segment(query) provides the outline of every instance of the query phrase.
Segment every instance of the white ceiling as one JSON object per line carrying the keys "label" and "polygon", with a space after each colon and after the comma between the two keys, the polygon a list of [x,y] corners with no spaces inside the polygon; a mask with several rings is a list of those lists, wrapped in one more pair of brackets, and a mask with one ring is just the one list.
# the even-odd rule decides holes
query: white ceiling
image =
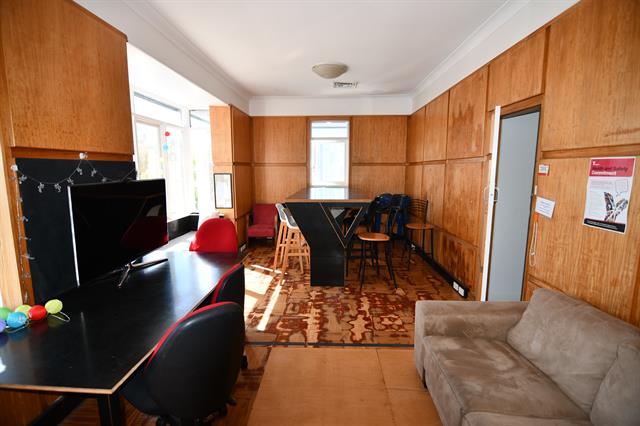
{"label": "white ceiling", "polygon": [[[170,28],[185,38],[226,76],[251,96],[348,96],[409,94],[504,4],[506,0],[340,1],[285,0],[277,1],[244,1],[148,0]],[[338,80],[359,82],[358,89],[333,89],[331,81],[323,79],[310,72],[314,63],[335,61],[347,64],[351,69]]]}

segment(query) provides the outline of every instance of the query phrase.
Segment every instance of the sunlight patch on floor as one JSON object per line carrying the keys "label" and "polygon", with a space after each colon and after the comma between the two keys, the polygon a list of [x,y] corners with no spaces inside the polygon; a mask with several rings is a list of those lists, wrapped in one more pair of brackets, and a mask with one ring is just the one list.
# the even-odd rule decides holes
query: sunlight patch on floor
{"label": "sunlight patch on floor", "polygon": [[276,303],[285,280],[283,278],[276,286],[270,298],[269,302],[261,319],[257,327],[256,327],[258,331],[265,331],[271,317],[271,314]]}

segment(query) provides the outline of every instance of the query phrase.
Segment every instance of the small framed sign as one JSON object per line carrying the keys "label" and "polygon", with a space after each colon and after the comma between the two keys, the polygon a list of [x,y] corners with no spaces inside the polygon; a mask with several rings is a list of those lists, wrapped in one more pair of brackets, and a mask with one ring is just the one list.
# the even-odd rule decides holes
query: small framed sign
{"label": "small framed sign", "polygon": [[232,187],[232,177],[231,173],[214,173],[214,181],[215,203],[215,207],[218,209],[229,209],[233,208]]}

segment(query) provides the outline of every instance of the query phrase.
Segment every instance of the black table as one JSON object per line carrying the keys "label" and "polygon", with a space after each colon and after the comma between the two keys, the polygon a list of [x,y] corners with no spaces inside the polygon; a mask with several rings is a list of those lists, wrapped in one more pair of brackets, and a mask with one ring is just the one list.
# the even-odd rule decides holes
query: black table
{"label": "black table", "polygon": [[145,261],[167,257],[169,261],[133,273],[121,290],[115,287],[117,276],[72,290],[60,297],[64,304],[63,310],[72,319],[67,324],[49,316],[46,320],[31,325],[26,329],[10,334],[0,349],[0,358],[7,368],[0,376],[0,388],[80,394],[98,398],[101,424],[123,424],[122,411],[119,405],[117,392],[126,379],[144,362],[162,336],[175,322],[200,305],[206,303],[220,277],[239,259],[233,255],[198,253],[185,251],[158,250],[145,257]]}
{"label": "black table", "polygon": [[[344,286],[345,278],[345,251],[373,198],[347,187],[309,187],[287,197],[286,203],[302,233],[307,241],[311,249],[311,285],[322,286]],[[346,209],[353,209],[356,213],[346,228],[342,219]]]}

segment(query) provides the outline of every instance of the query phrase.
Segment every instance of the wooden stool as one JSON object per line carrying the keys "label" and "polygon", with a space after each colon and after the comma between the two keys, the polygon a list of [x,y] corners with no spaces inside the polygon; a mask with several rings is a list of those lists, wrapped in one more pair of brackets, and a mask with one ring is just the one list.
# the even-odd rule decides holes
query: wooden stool
{"label": "wooden stool", "polygon": [[282,266],[282,273],[285,273],[289,265],[289,259],[293,257],[298,259],[301,273],[304,273],[304,260],[310,265],[310,249],[299,228],[284,206],[281,204],[276,204],[280,218],[281,219],[278,234],[276,241],[276,251],[275,251],[273,268],[274,272],[280,266]]}
{"label": "wooden stool", "polygon": [[410,269],[412,249],[411,248],[411,239],[413,236],[413,231],[422,231],[422,248],[425,249],[425,234],[428,229],[430,232],[430,249],[429,254],[433,260],[433,231],[434,227],[426,221],[427,215],[428,202],[425,200],[412,199],[409,208],[409,216],[417,218],[417,221],[408,223],[405,226],[408,235],[406,237],[405,246],[401,257],[403,258],[408,246],[409,247],[409,251],[407,268]]}
{"label": "wooden stool", "polygon": [[360,290],[362,290],[364,279],[366,264],[366,255],[367,251],[366,246],[369,245],[369,252],[371,255],[371,260],[372,266],[375,264],[379,275],[378,243],[385,243],[385,258],[390,278],[392,279],[396,288],[398,288],[392,266],[392,251],[391,238],[387,234],[371,232],[359,233],[358,237],[361,241],[360,277]]}

